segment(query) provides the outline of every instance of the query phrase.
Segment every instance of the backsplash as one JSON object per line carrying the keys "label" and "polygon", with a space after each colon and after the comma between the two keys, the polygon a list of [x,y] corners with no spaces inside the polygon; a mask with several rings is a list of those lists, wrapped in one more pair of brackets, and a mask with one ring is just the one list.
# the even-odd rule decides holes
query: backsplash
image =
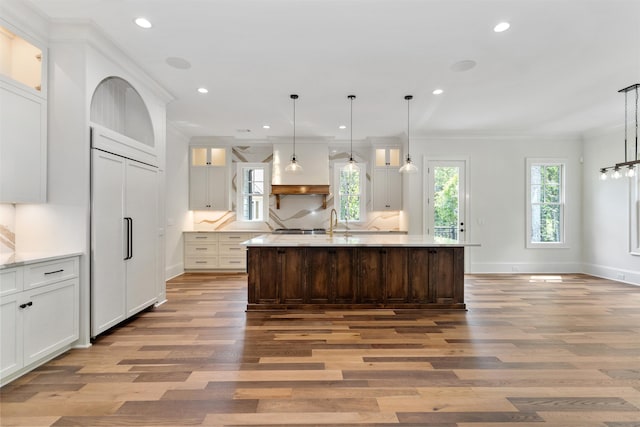
{"label": "backsplash", "polygon": [[[237,189],[236,162],[252,162],[273,163],[272,147],[268,145],[255,145],[253,146],[233,146],[232,151],[232,210],[211,212],[205,211],[193,211],[193,226],[195,231],[234,230],[254,230],[267,232],[277,228],[329,228],[330,214],[334,202],[331,194],[327,199],[327,209],[322,209],[322,196],[316,195],[289,195],[281,196],[281,209],[276,209],[274,196],[269,197],[269,217],[268,222],[255,223],[242,221],[236,221],[236,193]],[[385,211],[375,212],[371,211],[371,166],[369,161],[371,153],[369,148],[354,148],[353,156],[357,163],[367,162],[366,185],[366,221],[358,223],[349,223],[349,230],[399,230],[400,216],[399,211]],[[349,152],[329,148],[331,189],[333,193],[333,166],[335,162],[346,162],[349,158]],[[340,224],[337,229],[344,229],[344,225]]]}
{"label": "backsplash", "polygon": [[15,205],[9,204],[0,204],[0,254],[3,255],[15,252]]}

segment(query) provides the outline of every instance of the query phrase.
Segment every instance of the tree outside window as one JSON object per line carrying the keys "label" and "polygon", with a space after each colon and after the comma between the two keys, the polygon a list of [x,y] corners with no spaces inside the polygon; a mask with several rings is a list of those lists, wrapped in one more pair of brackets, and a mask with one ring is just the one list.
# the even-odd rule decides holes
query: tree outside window
{"label": "tree outside window", "polygon": [[335,163],[334,166],[335,170],[334,179],[334,183],[337,183],[338,190],[335,196],[335,203],[339,221],[352,221],[357,222],[363,220],[364,200],[364,179],[365,164],[359,164],[357,169],[351,172],[343,170],[344,164]]}
{"label": "tree outside window", "polygon": [[267,176],[266,168],[264,164],[259,164],[242,163],[238,165],[238,195],[237,218],[242,221],[266,221],[267,210],[268,206],[268,196],[266,192],[266,187],[265,176]]}
{"label": "tree outside window", "polygon": [[528,244],[532,247],[538,245],[542,246],[546,244],[550,246],[564,243],[564,167],[563,163],[549,162],[540,163],[531,161],[528,167],[529,174],[528,179]]}

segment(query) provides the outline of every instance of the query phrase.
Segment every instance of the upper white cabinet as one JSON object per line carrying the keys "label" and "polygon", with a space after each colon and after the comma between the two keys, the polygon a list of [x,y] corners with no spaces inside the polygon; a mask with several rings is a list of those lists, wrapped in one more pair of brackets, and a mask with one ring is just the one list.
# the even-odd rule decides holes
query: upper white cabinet
{"label": "upper white cabinet", "polygon": [[230,156],[229,149],[224,147],[220,147],[192,146],[190,152],[189,210],[210,210],[225,211],[230,209],[229,186],[229,170]]}
{"label": "upper white cabinet", "polygon": [[23,37],[0,25],[0,203],[46,203],[47,100],[46,87],[46,72],[47,52],[45,46]]}
{"label": "upper white cabinet", "polygon": [[401,164],[401,151],[399,147],[378,147],[374,148],[373,173],[372,208],[374,211],[395,210],[402,210],[402,177],[399,171]]}

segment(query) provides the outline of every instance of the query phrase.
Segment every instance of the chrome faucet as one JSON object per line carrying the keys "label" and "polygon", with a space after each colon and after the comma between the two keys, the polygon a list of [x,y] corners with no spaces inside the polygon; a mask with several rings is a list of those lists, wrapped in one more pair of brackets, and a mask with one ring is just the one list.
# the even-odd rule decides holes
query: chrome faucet
{"label": "chrome faucet", "polygon": [[[330,213],[330,223],[329,234],[332,238],[333,234],[334,227],[337,227],[338,220],[338,216],[337,212],[335,208],[333,208]],[[335,215],[335,222],[334,219],[334,213]]]}

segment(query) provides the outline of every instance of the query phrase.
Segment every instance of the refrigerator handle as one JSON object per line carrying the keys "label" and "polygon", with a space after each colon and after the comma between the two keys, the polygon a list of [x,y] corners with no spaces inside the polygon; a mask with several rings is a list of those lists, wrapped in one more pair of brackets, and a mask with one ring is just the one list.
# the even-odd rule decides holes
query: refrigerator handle
{"label": "refrigerator handle", "polygon": [[129,218],[129,229],[130,227],[129,236],[129,259],[133,258],[133,219],[131,218]]}
{"label": "refrigerator handle", "polygon": [[126,225],[126,255],[124,259],[124,260],[128,260],[132,258],[132,218],[128,217],[124,217],[124,218]]}

